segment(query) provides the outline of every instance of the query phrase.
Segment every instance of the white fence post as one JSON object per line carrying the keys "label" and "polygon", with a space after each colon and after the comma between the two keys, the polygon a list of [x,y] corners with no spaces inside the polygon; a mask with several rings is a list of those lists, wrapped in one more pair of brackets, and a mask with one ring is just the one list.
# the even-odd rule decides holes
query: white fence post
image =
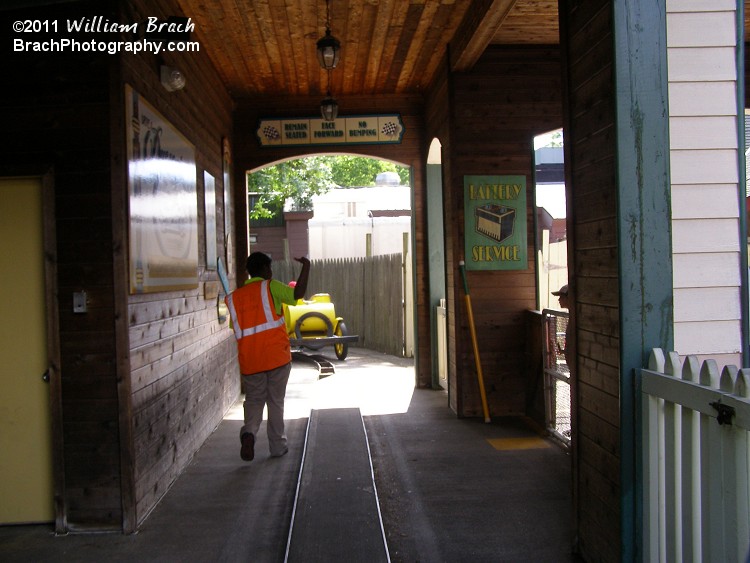
{"label": "white fence post", "polygon": [[[665,517],[666,547],[673,552],[675,561],[683,561],[682,528],[682,489],[681,444],[682,430],[680,413],[682,407],[670,401],[664,401],[665,459],[665,470],[664,474],[666,510]],[[682,373],[682,363],[677,353],[671,351],[667,356],[666,370],[665,374],[679,379]]]}
{"label": "white fence post", "polygon": [[[700,428],[699,413],[690,409],[679,407],[682,415],[682,460],[681,464],[683,484],[682,489],[682,532],[684,539],[682,557],[684,561],[698,561],[702,552],[701,523],[701,500],[700,475],[701,471],[700,448]],[[683,380],[699,383],[700,375],[700,364],[695,356],[688,356],[684,362],[682,373]]]}
{"label": "white fence post", "polygon": [[[703,554],[706,561],[720,560],[723,541],[717,541],[723,534],[723,522],[721,510],[721,475],[717,475],[717,465],[710,463],[712,459],[721,459],[720,430],[718,424],[707,415],[700,415],[701,443],[706,445],[702,448],[701,462],[704,469],[704,477],[702,485],[703,517],[702,529],[708,532],[704,546]],[[719,387],[719,371],[715,361],[710,360],[705,363],[701,373],[700,384],[714,389]]]}
{"label": "white fence post", "polygon": [[[664,446],[663,441],[664,434],[663,427],[663,400],[653,395],[642,393],[643,430],[642,443],[643,475],[644,482],[643,487],[644,500],[643,505],[643,521],[644,561],[662,561],[666,559],[666,554],[663,537],[665,511],[662,502],[663,479],[662,475]],[[654,349],[650,356],[648,369],[663,374],[665,370],[666,359],[661,349]]]}

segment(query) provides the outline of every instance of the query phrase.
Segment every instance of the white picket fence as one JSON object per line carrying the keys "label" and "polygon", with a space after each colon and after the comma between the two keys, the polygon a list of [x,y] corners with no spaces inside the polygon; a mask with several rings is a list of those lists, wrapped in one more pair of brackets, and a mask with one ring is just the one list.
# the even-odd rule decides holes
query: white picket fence
{"label": "white picket fence", "polygon": [[693,355],[682,359],[674,351],[666,354],[661,349],[653,349],[648,368],[640,371],[643,490],[643,560],[649,562],[747,562],[750,540],[750,370],[727,366],[720,372],[715,362],[709,359],[701,364]]}

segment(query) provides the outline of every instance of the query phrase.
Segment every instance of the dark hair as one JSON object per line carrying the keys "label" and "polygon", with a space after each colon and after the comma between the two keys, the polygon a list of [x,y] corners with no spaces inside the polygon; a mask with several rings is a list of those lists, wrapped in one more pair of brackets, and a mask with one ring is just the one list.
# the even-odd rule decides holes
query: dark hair
{"label": "dark hair", "polygon": [[272,261],[270,257],[261,252],[253,252],[247,257],[246,270],[251,277],[256,277],[261,275],[262,271],[265,267],[270,266]]}

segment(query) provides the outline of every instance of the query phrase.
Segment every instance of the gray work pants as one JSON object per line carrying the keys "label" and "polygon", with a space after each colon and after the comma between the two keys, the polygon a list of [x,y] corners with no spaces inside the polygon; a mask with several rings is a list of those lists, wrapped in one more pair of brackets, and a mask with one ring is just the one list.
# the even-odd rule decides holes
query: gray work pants
{"label": "gray work pants", "polygon": [[244,424],[239,435],[250,433],[257,438],[257,434],[263,418],[264,404],[268,407],[267,433],[268,437],[270,454],[274,456],[283,455],[287,449],[287,439],[285,434],[284,417],[284,402],[286,389],[291,369],[291,362],[278,368],[264,372],[241,376],[242,384],[245,395],[243,406],[244,410]]}

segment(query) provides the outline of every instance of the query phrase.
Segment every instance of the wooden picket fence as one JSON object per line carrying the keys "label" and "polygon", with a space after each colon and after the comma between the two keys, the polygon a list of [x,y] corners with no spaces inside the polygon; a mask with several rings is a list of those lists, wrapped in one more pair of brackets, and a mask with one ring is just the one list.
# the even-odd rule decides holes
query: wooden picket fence
{"label": "wooden picket fence", "polygon": [[727,366],[720,372],[715,362],[709,359],[701,365],[693,355],[682,359],[674,351],[666,355],[657,348],[651,354],[648,369],[640,370],[643,491],[643,561],[746,562],[750,546],[750,489],[748,485],[750,468],[750,370]]}
{"label": "wooden picket fence", "polygon": [[[349,334],[359,335],[359,343],[352,345],[397,356],[404,356],[404,307],[402,254],[392,254],[363,258],[312,260],[307,297],[317,293],[328,293],[335,307],[336,315],[343,318]],[[295,261],[274,261],[272,265],[274,278],[285,282],[296,280],[301,266]]]}

